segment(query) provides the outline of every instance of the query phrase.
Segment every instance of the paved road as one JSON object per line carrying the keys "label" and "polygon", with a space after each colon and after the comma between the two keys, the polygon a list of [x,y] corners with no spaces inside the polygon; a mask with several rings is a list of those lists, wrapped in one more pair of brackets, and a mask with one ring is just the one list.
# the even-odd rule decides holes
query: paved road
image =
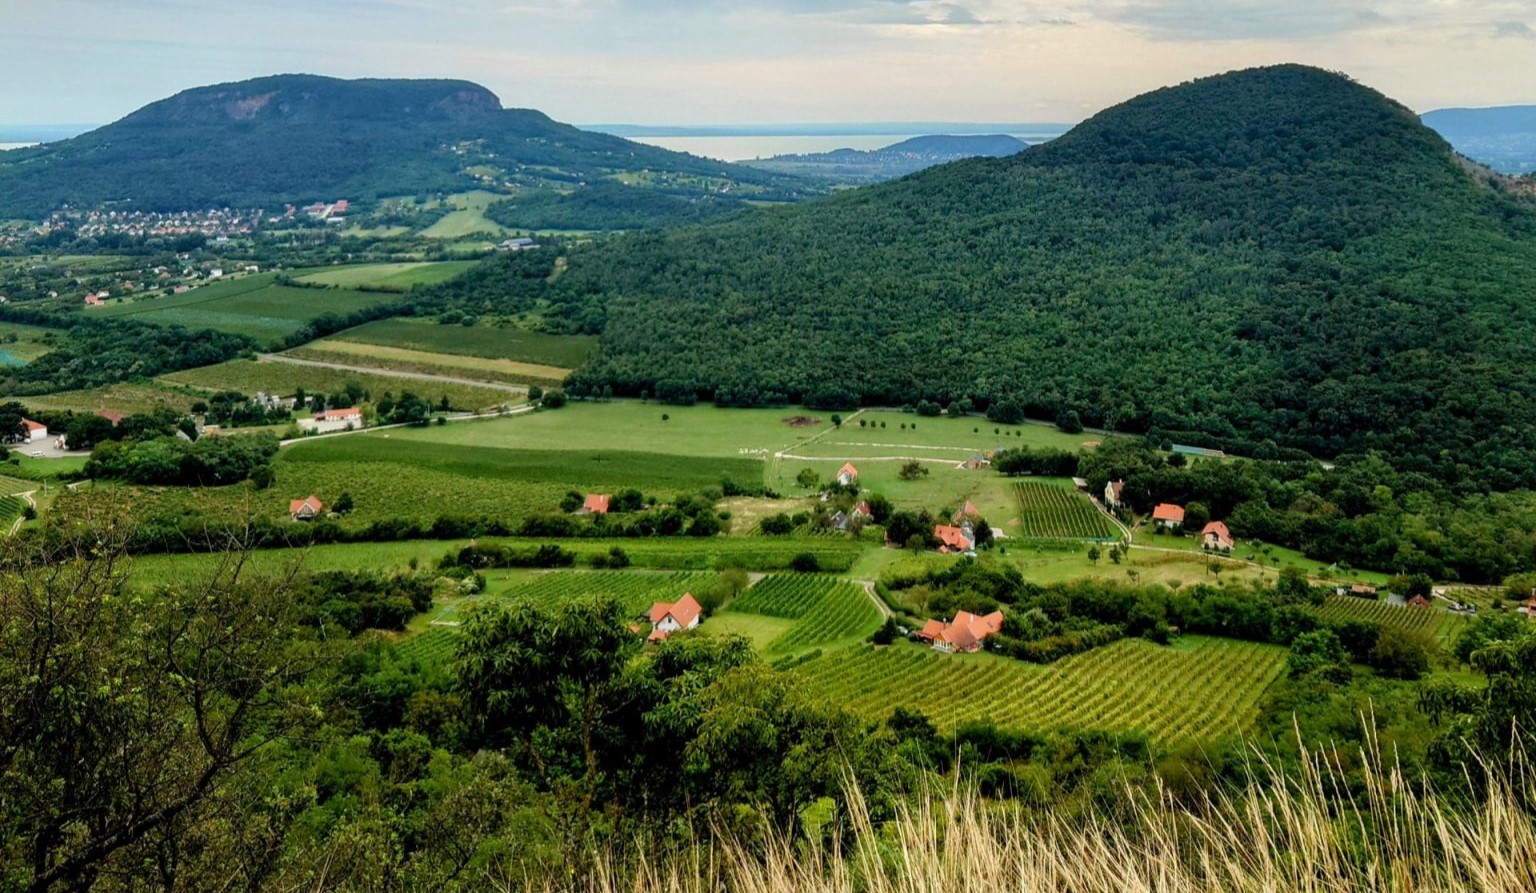
{"label": "paved road", "polygon": [[498,382],[423,373],[410,372],[372,367],[303,359],[279,354],[259,354],[257,360],[261,362],[275,362],[337,370],[341,371],[433,382],[456,384],[489,388],[516,394],[526,394],[529,389],[525,386]]}

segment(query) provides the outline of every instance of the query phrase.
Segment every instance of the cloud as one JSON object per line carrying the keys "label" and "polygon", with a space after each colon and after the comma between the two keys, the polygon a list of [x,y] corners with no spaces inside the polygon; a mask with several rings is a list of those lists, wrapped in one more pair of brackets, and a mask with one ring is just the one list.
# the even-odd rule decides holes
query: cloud
{"label": "cloud", "polygon": [[1497,22],[1494,29],[1494,36],[1500,38],[1516,38],[1528,40],[1536,40],[1536,31],[1524,22]]}
{"label": "cloud", "polygon": [[1084,5],[1097,19],[1142,28],[1163,39],[1227,40],[1304,38],[1349,31],[1382,23],[1387,17],[1370,6],[1348,0],[1325,4],[1306,3],[1299,0],[1091,0]]}

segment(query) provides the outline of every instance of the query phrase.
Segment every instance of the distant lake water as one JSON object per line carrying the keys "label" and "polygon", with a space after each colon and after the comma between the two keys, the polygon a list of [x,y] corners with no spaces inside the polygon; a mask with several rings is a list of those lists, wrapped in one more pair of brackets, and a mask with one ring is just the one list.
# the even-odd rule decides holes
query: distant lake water
{"label": "distant lake water", "polygon": [[[842,148],[869,150],[881,148],[922,134],[854,135],[764,136],[645,136],[629,137],[634,141],[725,161],[738,161],[766,158],[778,155],[820,153]],[[1045,136],[1038,134],[1019,133],[1014,135],[1031,144],[1043,141]]]}
{"label": "distant lake water", "polygon": [[0,142],[0,151],[23,148],[35,145],[37,143],[14,143]]}

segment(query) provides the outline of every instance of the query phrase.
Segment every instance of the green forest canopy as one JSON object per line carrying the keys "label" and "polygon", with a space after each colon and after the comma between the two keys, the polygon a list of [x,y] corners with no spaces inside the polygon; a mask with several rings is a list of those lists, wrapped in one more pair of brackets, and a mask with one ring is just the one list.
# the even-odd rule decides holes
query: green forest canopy
{"label": "green forest canopy", "polygon": [[633,393],[778,394],[822,404],[1013,399],[1041,418],[1076,409],[1086,424],[1197,435],[1241,447],[1269,440],[1322,455],[1376,448],[1450,476],[1488,470],[1501,485],[1536,482],[1536,214],[1468,176],[1446,144],[1405,108],[1342,76],[1294,64],[1232,73],[1154,92],[1103,112],[1063,137],[1008,158],[964,161],[814,203],[754,212],[695,227],[604,242],[571,255],[568,270],[552,284],[518,267],[495,288],[503,301],[547,310],[574,331],[602,332],[602,350],[574,384]]}

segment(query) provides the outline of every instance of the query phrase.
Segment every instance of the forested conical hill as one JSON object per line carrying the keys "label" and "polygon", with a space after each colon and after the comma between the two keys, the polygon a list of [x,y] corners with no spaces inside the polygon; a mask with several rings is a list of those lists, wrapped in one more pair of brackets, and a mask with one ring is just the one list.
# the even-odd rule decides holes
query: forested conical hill
{"label": "forested conical hill", "polygon": [[281,75],[188,90],[140,109],[117,122],[68,140],[0,154],[0,209],[9,217],[38,218],[64,205],[162,211],[192,210],[216,206],[281,208],[282,204],[347,198],[355,202],[389,196],[464,191],[483,184],[471,171],[523,186],[570,186],[619,173],[645,171],[658,181],[670,176],[701,191],[718,192],[720,184],[750,184],[780,197],[800,186],[783,177],[581,130],[529,109],[503,109],[500,100],[482,85],[452,80],[345,80],[309,75]]}
{"label": "forested conical hill", "polygon": [[966,160],[822,201],[660,234],[621,239],[576,254],[553,288],[531,280],[509,287],[520,299],[552,297],[571,320],[604,327],[601,353],[575,382],[629,392],[688,389],[742,403],[771,390],[829,405],[849,399],[892,404],[961,398],[1021,401],[1035,417],[1076,409],[1088,425],[1203,433],[1210,442],[1257,445],[1268,439],[1323,455],[1375,447],[1452,477],[1475,465],[1497,485],[1536,479],[1536,215],[1470,178],[1445,144],[1407,109],[1342,76],[1289,64],[1225,74],[1154,92],[1105,111],[1061,138],[1008,158]]}

